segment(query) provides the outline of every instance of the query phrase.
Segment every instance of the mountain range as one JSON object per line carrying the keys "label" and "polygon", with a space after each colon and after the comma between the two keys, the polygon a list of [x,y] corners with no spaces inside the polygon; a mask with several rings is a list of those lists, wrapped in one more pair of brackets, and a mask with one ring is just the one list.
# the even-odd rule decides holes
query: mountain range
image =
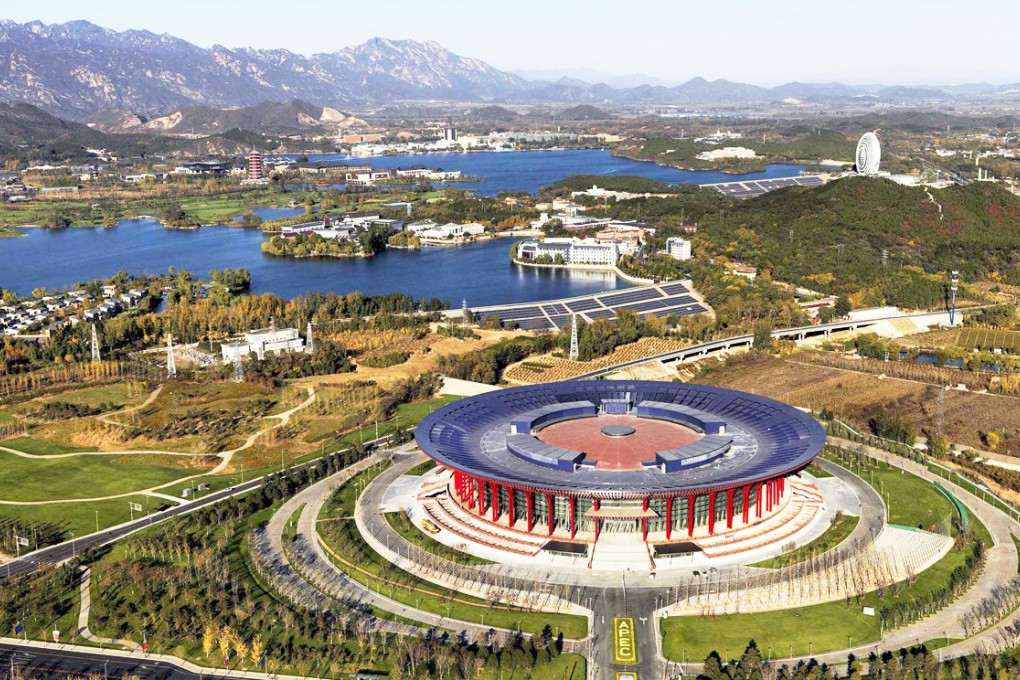
{"label": "mountain range", "polygon": [[674,87],[647,84],[622,88],[565,77],[554,81],[533,81],[496,68],[480,60],[456,55],[437,43],[378,38],[335,52],[305,56],[282,49],[200,47],[171,35],[139,30],[113,31],[82,20],[50,25],[36,21],[23,24],[3,19],[0,23],[0,101],[26,101],[63,117],[83,120],[101,111],[115,109],[151,118],[193,107],[220,109],[299,99],[335,109],[372,106],[394,102],[427,101],[668,105],[742,104],[760,102],[845,100],[863,98],[894,102],[912,102],[994,96],[1020,98],[1020,84],[997,86],[981,83],[953,87],[851,86],[835,83],[788,83],[771,89],[732,81],[695,78]]}

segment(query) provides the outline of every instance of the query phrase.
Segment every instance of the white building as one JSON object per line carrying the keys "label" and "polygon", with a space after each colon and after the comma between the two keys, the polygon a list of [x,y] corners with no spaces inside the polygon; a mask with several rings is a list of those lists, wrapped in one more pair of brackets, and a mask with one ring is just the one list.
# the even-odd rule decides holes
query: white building
{"label": "white building", "polygon": [[691,242],[685,239],[678,237],[671,237],[666,240],[666,253],[675,259],[680,260],[688,260],[692,258]]}
{"label": "white building", "polygon": [[229,363],[238,358],[243,358],[254,352],[260,360],[265,357],[266,353],[273,353],[297,351],[304,351],[307,347],[296,328],[272,328],[258,329],[245,333],[242,340],[221,344],[221,352],[224,363]]}
{"label": "white building", "polygon": [[442,225],[430,224],[423,227],[419,225],[408,225],[410,229],[418,236],[425,239],[434,239],[438,240],[459,239],[467,237],[480,235],[484,233],[484,226],[477,223],[458,224],[452,223],[447,223]]}
{"label": "white building", "polygon": [[534,260],[543,256],[554,258],[558,255],[562,258],[564,264],[615,265],[621,255],[628,254],[634,250],[626,244],[616,241],[606,241],[595,239],[563,238],[548,238],[543,240],[528,240],[521,243],[518,248],[518,258],[525,261]]}
{"label": "white building", "polygon": [[700,153],[696,156],[697,159],[708,161],[729,158],[734,158],[751,159],[756,158],[756,154],[754,150],[744,147],[723,147]]}

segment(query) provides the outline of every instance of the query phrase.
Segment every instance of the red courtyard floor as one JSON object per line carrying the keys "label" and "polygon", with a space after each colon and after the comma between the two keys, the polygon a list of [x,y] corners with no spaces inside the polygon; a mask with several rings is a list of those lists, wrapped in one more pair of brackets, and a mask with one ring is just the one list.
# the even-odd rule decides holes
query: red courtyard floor
{"label": "red courtyard floor", "polygon": [[[642,461],[654,459],[654,452],[688,445],[702,438],[701,434],[678,424],[626,415],[602,415],[595,418],[584,418],[557,423],[542,429],[536,434],[539,439],[554,446],[586,453],[586,460],[596,460],[596,469],[621,471],[641,469]],[[602,426],[619,424],[634,427],[635,433],[625,437],[610,437],[601,433]]]}

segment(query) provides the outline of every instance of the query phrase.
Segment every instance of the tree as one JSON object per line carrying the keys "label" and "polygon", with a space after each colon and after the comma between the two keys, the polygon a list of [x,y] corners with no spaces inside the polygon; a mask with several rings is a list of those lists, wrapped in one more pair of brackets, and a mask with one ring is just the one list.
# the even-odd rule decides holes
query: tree
{"label": "tree", "polygon": [[768,351],[772,345],[771,326],[768,324],[761,323],[755,326],[753,342],[753,349],[760,351]]}
{"label": "tree", "polygon": [[834,309],[836,317],[841,318],[845,317],[848,315],[852,308],[850,301],[846,296],[839,296],[835,303]]}
{"label": "tree", "polygon": [[833,322],[836,315],[833,307],[826,306],[819,309],[818,316],[820,323],[825,324]]}
{"label": "tree", "polygon": [[172,225],[176,225],[184,223],[188,216],[179,203],[171,202],[167,204],[162,212],[162,216],[163,220]]}
{"label": "tree", "polygon": [[203,653],[206,658],[209,658],[216,646],[217,631],[215,625],[212,623],[207,623],[204,629],[202,639],[202,647]]}
{"label": "tree", "polygon": [[263,656],[265,652],[265,647],[260,634],[258,635],[252,640],[250,648],[249,657],[252,666],[257,668],[261,665]]}
{"label": "tree", "polygon": [[985,442],[988,447],[990,451],[996,451],[1001,443],[1001,439],[999,434],[993,431],[985,434]]}

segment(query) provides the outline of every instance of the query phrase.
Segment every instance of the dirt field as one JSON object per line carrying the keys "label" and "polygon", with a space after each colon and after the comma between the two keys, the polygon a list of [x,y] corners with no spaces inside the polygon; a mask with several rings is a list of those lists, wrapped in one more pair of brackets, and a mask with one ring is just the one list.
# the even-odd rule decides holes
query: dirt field
{"label": "dirt field", "polygon": [[476,333],[482,337],[478,340],[463,340],[434,334],[427,337],[428,352],[416,352],[404,363],[384,368],[374,368],[360,365],[355,372],[328,376],[315,376],[296,381],[296,385],[309,385],[343,383],[355,381],[374,381],[384,386],[410,377],[414,377],[430,370],[434,370],[439,357],[450,354],[460,354],[492,345],[500,340],[525,335],[519,331],[496,331],[475,329]]}
{"label": "dirt field", "polygon": [[[816,409],[829,408],[847,420],[865,429],[869,420],[879,409],[899,415],[915,425],[919,432],[936,424],[938,408],[938,388],[932,385],[797,362],[797,355],[784,359],[745,355],[708,370],[696,379],[701,382],[742,390],[771,397],[798,406]],[[1003,435],[999,453],[1020,456],[1020,399],[988,394],[947,390],[944,399],[944,431],[949,441],[983,449],[982,433],[994,431]]]}

